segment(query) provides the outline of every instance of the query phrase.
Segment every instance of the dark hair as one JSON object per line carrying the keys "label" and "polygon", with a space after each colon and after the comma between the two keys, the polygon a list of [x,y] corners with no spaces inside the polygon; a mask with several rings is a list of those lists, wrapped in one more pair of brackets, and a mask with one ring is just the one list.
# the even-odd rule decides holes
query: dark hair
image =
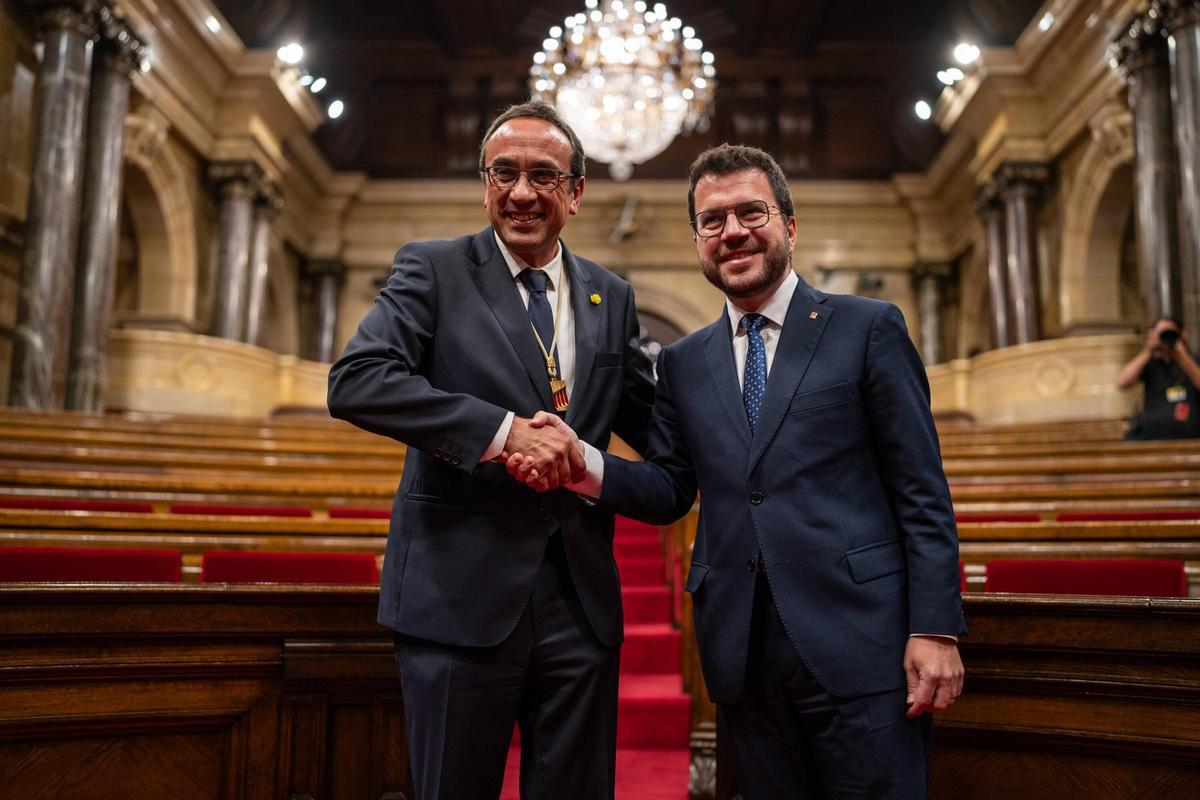
{"label": "dark hair", "polygon": [[585,173],[585,155],[582,144],[573,130],[562,118],[553,106],[541,100],[531,100],[526,102],[510,106],[491,123],[482,140],[479,151],[479,169],[481,173],[485,166],[485,151],[488,143],[498,128],[506,122],[513,119],[528,118],[543,120],[558,128],[566,135],[571,145],[570,171],[577,177],[583,177]]}
{"label": "dark hair", "polygon": [[757,169],[766,175],[777,205],[786,220],[794,215],[794,206],[785,176],[778,164],[767,152],[754,147],[724,143],[701,153],[692,164],[689,171],[688,204],[689,221],[695,217],[695,188],[699,180],[706,175],[724,175],[748,169]]}
{"label": "dark hair", "polygon": [[1148,326],[1148,330],[1154,328],[1161,322],[1166,321],[1172,323],[1182,330],[1185,327],[1183,322],[1180,318],[1173,316],[1164,316],[1158,318]]}

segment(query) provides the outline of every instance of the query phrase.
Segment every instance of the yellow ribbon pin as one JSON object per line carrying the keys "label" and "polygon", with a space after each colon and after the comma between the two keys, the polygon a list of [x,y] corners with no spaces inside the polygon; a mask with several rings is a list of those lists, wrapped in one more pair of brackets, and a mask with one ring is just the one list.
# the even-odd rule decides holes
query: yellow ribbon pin
{"label": "yellow ribbon pin", "polygon": [[597,293],[592,293],[589,297],[590,302],[594,305],[599,305],[601,302],[601,295]]}

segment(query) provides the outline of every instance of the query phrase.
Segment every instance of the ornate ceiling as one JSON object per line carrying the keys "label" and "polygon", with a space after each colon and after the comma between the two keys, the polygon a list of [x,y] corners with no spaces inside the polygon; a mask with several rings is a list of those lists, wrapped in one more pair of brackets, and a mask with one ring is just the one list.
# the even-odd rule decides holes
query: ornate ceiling
{"label": "ornate ceiling", "polygon": [[[941,141],[935,127],[914,117],[913,102],[937,97],[936,71],[950,64],[954,43],[966,39],[987,45],[1011,44],[1041,4],[1036,0],[675,0],[666,4],[670,13],[683,19],[715,54],[719,80],[713,122],[709,132],[677,139],[665,153],[634,171],[635,178],[678,178],[701,149],[722,141],[739,141],[768,148],[793,178],[875,178],[926,167]],[[532,56],[551,26],[585,7],[583,0],[459,0],[427,3],[387,0],[216,0],[216,4],[248,46],[272,48],[299,40],[306,49],[305,68],[329,80],[323,96],[345,100],[347,114],[319,129],[315,140],[337,169],[364,170],[373,176],[425,178],[474,176],[477,143],[490,118],[501,108],[528,97],[525,82]],[[589,175],[607,175],[603,165],[589,164]]]}

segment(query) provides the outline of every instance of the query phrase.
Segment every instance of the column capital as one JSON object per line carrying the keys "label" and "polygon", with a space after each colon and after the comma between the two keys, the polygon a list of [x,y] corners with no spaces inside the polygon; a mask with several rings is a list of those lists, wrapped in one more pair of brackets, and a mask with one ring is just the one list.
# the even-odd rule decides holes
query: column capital
{"label": "column capital", "polygon": [[1048,164],[1034,162],[1005,162],[996,171],[993,178],[997,184],[997,189],[1002,199],[1021,194],[1030,196],[1039,194],[1051,177],[1051,170]]}
{"label": "column capital", "polygon": [[282,213],[284,205],[281,191],[274,183],[263,178],[256,187],[257,191],[255,199],[256,203],[256,208],[260,213],[267,214],[273,219]]}
{"label": "column capital", "polygon": [[98,64],[102,67],[129,77],[136,71],[148,70],[148,47],[142,38],[138,36],[126,19],[106,6],[101,6],[96,13],[96,17],[99,40],[97,47]]}
{"label": "column capital", "polygon": [[994,176],[981,186],[974,202],[974,210],[977,215],[986,218],[1003,210],[999,181]]}
{"label": "column capital", "polygon": [[1145,10],[1131,17],[1123,31],[1108,47],[1109,66],[1126,80],[1134,73],[1146,66],[1159,63],[1165,63],[1167,31],[1164,22],[1164,12],[1161,0],[1153,0]]}
{"label": "column capital", "polygon": [[226,161],[209,164],[208,173],[209,180],[216,184],[223,197],[233,197],[253,200],[259,195],[261,186],[266,182],[263,170],[254,161]]}
{"label": "column capital", "polygon": [[305,276],[314,279],[330,277],[341,283],[345,278],[348,269],[342,262],[334,260],[306,260],[302,269]]}
{"label": "column capital", "polygon": [[1168,34],[1172,34],[1181,27],[1200,24],[1200,0],[1154,0],[1151,6],[1157,6],[1161,11],[1164,26]]}
{"label": "column capital", "polygon": [[98,32],[96,14],[101,6],[99,0],[25,0],[26,5],[37,14],[38,28],[42,33],[53,30],[61,30],[75,32],[89,38],[95,38]]}
{"label": "column capital", "polygon": [[956,264],[949,262],[919,262],[912,269],[912,276],[915,282],[919,282],[927,278],[932,278],[938,281],[943,281],[953,276],[956,271]]}

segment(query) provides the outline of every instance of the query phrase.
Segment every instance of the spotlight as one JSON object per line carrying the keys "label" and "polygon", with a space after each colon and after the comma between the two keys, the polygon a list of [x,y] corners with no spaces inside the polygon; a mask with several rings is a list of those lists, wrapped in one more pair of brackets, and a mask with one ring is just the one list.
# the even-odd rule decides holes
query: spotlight
{"label": "spotlight", "polygon": [[1047,11],[1039,20],[1038,25],[1039,30],[1045,32],[1051,27],[1052,27],[1055,21],[1055,15],[1051,12]]}
{"label": "spotlight", "polygon": [[928,102],[924,100],[918,100],[914,106],[914,110],[917,117],[922,120],[927,120],[931,118],[932,114],[932,109]]}
{"label": "spotlight", "polygon": [[314,94],[319,93],[326,87],[327,83],[326,79],[322,77],[317,77],[312,83],[310,89]]}
{"label": "spotlight", "polygon": [[958,44],[954,49],[953,53],[955,60],[964,65],[971,64],[979,58],[980,54],[980,48],[973,44],[964,42]]}
{"label": "spotlight", "polygon": [[335,100],[328,106],[328,115],[330,119],[337,119],[343,114],[345,109],[343,101],[339,100]]}
{"label": "spotlight", "polygon": [[214,34],[218,33],[223,29],[220,21],[213,16],[211,14],[205,18],[204,22],[207,28]]}
{"label": "spotlight", "polygon": [[304,56],[304,49],[300,44],[293,42],[280,47],[277,51],[278,57],[285,63],[291,65],[295,65],[301,62]]}

